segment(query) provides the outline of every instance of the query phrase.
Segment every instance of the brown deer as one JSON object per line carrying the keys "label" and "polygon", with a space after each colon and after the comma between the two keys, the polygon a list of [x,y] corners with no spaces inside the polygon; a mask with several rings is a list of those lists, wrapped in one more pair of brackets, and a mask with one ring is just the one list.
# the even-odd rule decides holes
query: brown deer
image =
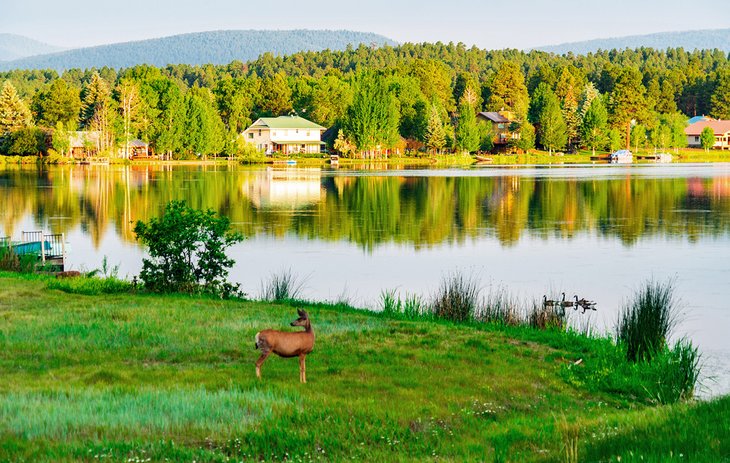
{"label": "brown deer", "polygon": [[300,369],[300,381],[306,384],[306,375],[305,356],[313,350],[315,338],[307,312],[297,308],[299,318],[291,323],[291,326],[300,326],[304,327],[304,331],[296,332],[286,332],[268,329],[258,332],[255,337],[255,342],[256,348],[261,350],[261,355],[256,362],[256,376],[261,379],[261,366],[272,352],[284,358],[299,357]]}

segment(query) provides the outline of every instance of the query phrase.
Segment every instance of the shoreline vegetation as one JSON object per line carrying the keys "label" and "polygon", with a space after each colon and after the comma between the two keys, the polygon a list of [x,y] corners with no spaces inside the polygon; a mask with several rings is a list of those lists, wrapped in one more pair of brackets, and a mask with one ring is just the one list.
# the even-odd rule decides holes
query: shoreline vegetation
{"label": "shoreline vegetation", "polygon": [[[683,340],[673,348],[647,348],[655,354],[654,360],[630,361],[623,342],[566,324],[564,316],[546,316],[543,304],[517,302],[505,288],[483,293],[474,278],[456,273],[446,276],[433,298],[383,291],[380,312],[353,308],[347,301],[317,302],[295,299],[302,284],[289,270],[262,282],[260,300],[174,293],[154,294],[123,281],[107,270],[92,277],[57,279],[47,275],[0,272],[0,371],[4,379],[0,392],[0,459],[43,461],[195,460],[202,461],[511,461],[722,461],[730,456],[730,396],[701,402],[668,394],[684,354],[673,354],[692,345]],[[318,340],[308,362],[308,384],[297,382],[297,362],[278,358],[265,364],[264,381],[255,380],[253,338],[259,329],[284,327],[295,317],[295,307],[308,311]],[[638,308],[672,298],[671,285],[649,282],[627,304],[623,331]]]}
{"label": "shoreline vegetation", "polygon": [[[455,272],[445,276],[433,295],[401,294],[394,290],[382,291],[379,311],[355,309],[344,294],[332,303],[301,300],[302,281],[290,269],[270,276],[261,283],[260,299],[252,299],[226,280],[233,262],[224,251],[244,236],[230,231],[230,219],[173,200],[160,217],[135,223],[134,234],[149,250],[139,277],[126,282],[105,261],[101,269],[66,279],[35,272],[33,262],[18,258],[7,244],[0,248],[0,408],[0,459],[43,461],[153,460],[254,461],[438,461],[684,461],[718,461],[730,455],[730,396],[703,402],[693,401],[700,370],[700,354],[688,339],[674,340],[673,330],[678,310],[674,282],[646,281],[624,305],[614,335],[595,333],[590,323],[591,301],[546,295],[542,300],[519,300],[505,288],[484,289],[476,276]],[[254,379],[254,333],[288,324],[295,308],[309,312],[317,339],[306,386],[296,382],[296,364],[284,359],[267,362],[263,382]],[[570,312],[581,318],[570,323]]]}
{"label": "shoreline vegetation", "polygon": [[[523,165],[568,165],[573,164],[602,165],[609,164],[607,160],[596,157],[607,156],[609,152],[596,152],[595,156],[585,150],[576,154],[552,154],[538,149],[522,154],[484,154],[489,160],[485,162],[472,155],[456,154],[405,156],[395,156],[376,158],[341,158],[334,165],[327,156],[298,155],[284,156],[274,156],[252,159],[236,157],[211,157],[204,160],[188,159],[168,160],[150,159],[144,160],[106,159],[101,164],[146,165],[198,165],[237,164],[255,166],[301,167],[333,167],[390,166],[394,165],[420,167],[458,167],[473,166],[477,167]],[[670,164],[693,163],[730,163],[730,154],[723,151],[709,151],[685,148],[676,151],[670,150],[674,158]],[[59,157],[0,156],[0,167],[19,165],[46,164],[99,164],[92,160],[91,162]],[[641,160],[627,165],[653,165],[658,163],[650,160]],[[636,155],[653,155],[653,149],[634,153]],[[288,161],[296,161],[295,165],[287,164]]]}

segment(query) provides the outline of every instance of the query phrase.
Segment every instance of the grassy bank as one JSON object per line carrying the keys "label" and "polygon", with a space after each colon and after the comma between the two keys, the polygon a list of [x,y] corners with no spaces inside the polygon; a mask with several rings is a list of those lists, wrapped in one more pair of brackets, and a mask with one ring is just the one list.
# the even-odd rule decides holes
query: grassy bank
{"label": "grassy bank", "polygon": [[[418,321],[323,304],[307,304],[317,337],[315,352],[308,357],[308,384],[298,384],[298,361],[271,357],[263,367],[263,381],[255,380],[253,334],[269,326],[286,330],[296,314],[292,305],[141,294],[72,295],[53,289],[49,277],[0,274],[0,461],[221,461],[610,461],[723,461],[730,458],[730,397],[706,403],[686,402],[670,406],[657,406],[616,383],[606,387],[594,377],[616,363],[604,363],[611,349],[607,342],[561,331],[472,323],[454,324],[438,320]],[[630,370],[621,374],[631,380]]]}

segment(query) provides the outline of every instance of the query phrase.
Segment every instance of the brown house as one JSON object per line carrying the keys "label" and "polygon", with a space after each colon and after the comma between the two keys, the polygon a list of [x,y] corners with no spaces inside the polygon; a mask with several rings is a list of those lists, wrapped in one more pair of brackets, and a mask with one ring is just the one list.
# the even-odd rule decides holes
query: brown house
{"label": "brown house", "polygon": [[69,138],[70,143],[69,150],[70,156],[77,159],[81,159],[98,155],[100,148],[101,132],[97,131],[77,131],[70,133]]}
{"label": "brown house", "polygon": [[477,119],[492,124],[492,132],[494,136],[493,142],[496,149],[504,148],[508,145],[510,140],[519,138],[519,133],[513,133],[510,129],[511,124],[515,121],[514,116],[509,111],[501,111],[497,112],[479,112],[477,115]]}
{"label": "brown house", "polygon": [[689,147],[701,147],[700,136],[703,130],[707,127],[709,127],[713,129],[715,137],[715,143],[713,148],[726,149],[730,149],[730,120],[702,120],[692,124],[685,128],[685,133],[687,137],[687,142]]}

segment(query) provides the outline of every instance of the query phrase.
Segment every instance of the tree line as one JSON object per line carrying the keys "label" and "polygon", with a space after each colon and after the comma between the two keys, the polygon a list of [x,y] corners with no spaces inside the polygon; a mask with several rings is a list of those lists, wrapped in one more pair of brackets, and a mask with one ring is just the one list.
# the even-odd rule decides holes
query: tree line
{"label": "tree line", "polygon": [[287,56],[264,55],[248,63],[238,61],[222,66],[171,65],[163,68],[144,65],[123,69],[67,70],[60,75],[54,71],[19,70],[0,73],[0,151],[5,154],[31,155],[51,151],[63,154],[68,150],[68,132],[81,129],[99,131],[102,151],[110,151],[135,137],[149,142],[155,151],[178,159],[204,154],[239,154],[246,149],[238,134],[258,117],[297,113],[321,125],[336,128],[330,141],[337,150],[349,155],[376,154],[394,148],[420,152],[472,152],[492,149],[493,137],[489,124],[480,124],[476,115],[479,111],[501,111],[509,116],[510,146],[519,151],[537,147],[548,151],[580,149],[611,150],[621,147],[682,147],[687,142],[683,132],[688,117],[705,113],[717,118],[730,118],[730,67],[727,54],[719,50],[647,49],[602,51],[585,55],[558,55],[542,52],[509,50],[487,51],[458,44],[426,43],[377,48],[362,46],[339,51],[302,52]]}

